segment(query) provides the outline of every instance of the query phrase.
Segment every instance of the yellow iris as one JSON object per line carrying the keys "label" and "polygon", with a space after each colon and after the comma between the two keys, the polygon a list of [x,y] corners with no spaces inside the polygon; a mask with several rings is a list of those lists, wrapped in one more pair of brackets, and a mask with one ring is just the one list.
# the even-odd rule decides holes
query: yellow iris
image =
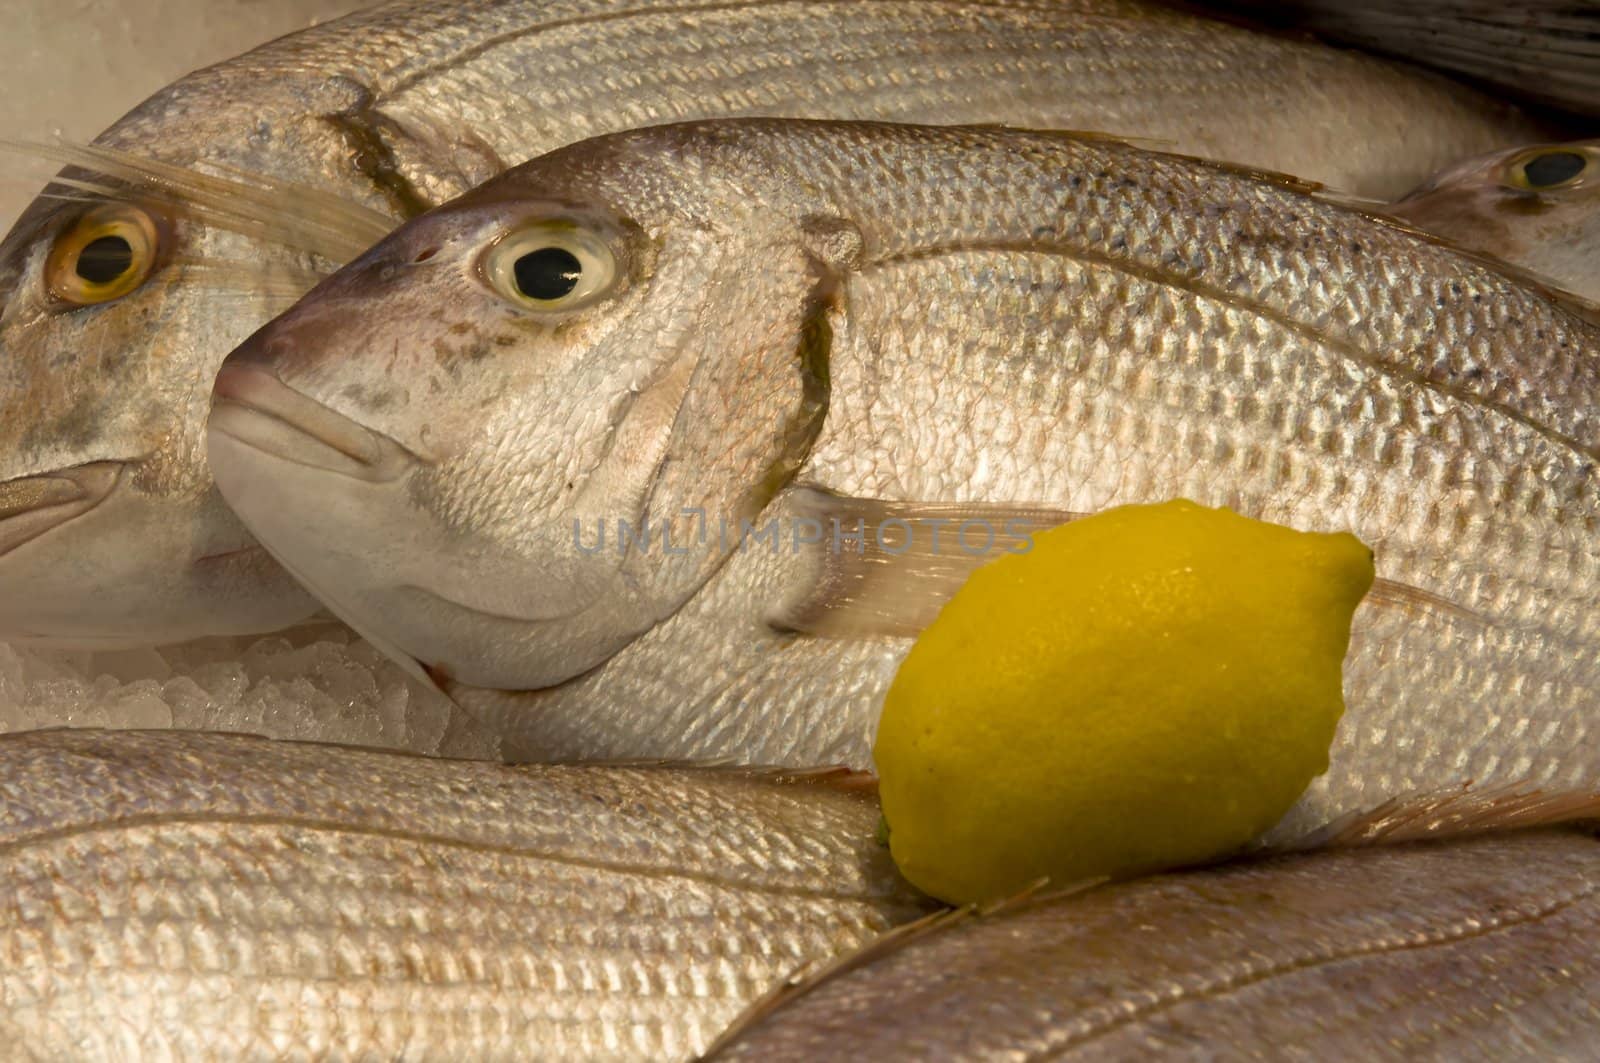
{"label": "yellow iris", "polygon": [[1580,148],[1568,146],[1533,148],[1509,159],[1506,164],[1505,183],[1518,190],[1542,192],[1559,190],[1577,185],[1587,176],[1593,161],[1591,154]]}
{"label": "yellow iris", "polygon": [[76,306],[89,306],[109,302],[135,291],[147,278],[155,265],[160,239],[157,223],[147,211],[129,204],[107,204],[90,210],[58,236],[47,263],[46,278],[49,289],[57,298]]}

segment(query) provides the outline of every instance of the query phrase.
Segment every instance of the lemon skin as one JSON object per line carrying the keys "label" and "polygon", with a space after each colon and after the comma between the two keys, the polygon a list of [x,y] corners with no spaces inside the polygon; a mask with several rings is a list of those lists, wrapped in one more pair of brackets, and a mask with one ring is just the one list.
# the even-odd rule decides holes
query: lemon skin
{"label": "lemon skin", "polygon": [[1328,763],[1328,753],[1343,706],[1341,678],[1353,613],[1375,577],[1371,551],[1352,535],[1306,533],[1182,501],[1114,509],[1038,535],[1028,553],[1008,555],[978,570],[915,643],[887,694],[874,749],[892,854],[911,883],[944,901],[966,903],[1002,898],[1044,877],[1061,884],[1200,863],[1234,851],[1275,823]]}

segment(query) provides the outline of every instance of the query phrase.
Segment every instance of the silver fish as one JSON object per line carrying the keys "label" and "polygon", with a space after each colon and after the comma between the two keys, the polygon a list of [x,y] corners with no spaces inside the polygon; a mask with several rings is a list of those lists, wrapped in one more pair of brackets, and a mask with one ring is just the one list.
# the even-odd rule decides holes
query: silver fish
{"label": "silver fish", "polygon": [[1591,1058],[1600,1034],[1600,962],[1591,943],[1600,921],[1600,841],[1584,833],[1551,831],[1396,847],[1320,852],[1141,880],[1018,905],[988,916],[957,915],[892,937],[843,962],[837,971],[759,1006],[711,1059],[779,1061],[854,1057],[881,1060],[1311,1059],[1476,1060]]}
{"label": "silver fish", "polygon": [[1479,156],[1445,170],[1388,208],[1393,215],[1475,250],[1503,258],[1547,278],[1550,283],[1593,301],[1600,301],[1600,139],[1531,146]]}
{"label": "silver fish", "polygon": [[1522,280],[1384,220],[1327,203],[1292,183],[1088,137],[1018,131],[752,120],[664,127],[597,139],[538,159],[404,228],[322,285],[229,357],[217,379],[209,451],[221,490],[260,540],[342,617],[398,659],[416,661],[527,757],[726,756],[757,763],[866,765],[880,700],[912,639],[975,564],[1041,525],[1112,506],[1182,496],[1308,530],[1352,530],[1376,550],[1380,584],[1357,616],[1333,764],[1273,835],[1282,843],[1398,796],[1470,788],[1587,786],[1600,776],[1600,406],[1600,325]]}
{"label": "silver fish", "polygon": [[0,637],[56,644],[109,646],[278,629],[314,611],[314,602],[257,547],[216,495],[201,446],[210,383],[221,357],[330,270],[376,241],[393,223],[453,197],[511,164],[587,136],[678,119],[754,114],[1100,128],[1157,139],[1178,149],[1283,169],[1369,195],[1397,195],[1454,158],[1547,136],[1539,125],[1471,90],[1366,56],[1265,35],[1126,0],[814,0],[681,3],[676,0],[403,0],[295,35],[181,80],[132,111],[87,149],[52,149],[71,169],[22,219],[0,250]]}
{"label": "silver fish", "polygon": [[1226,0],[1209,6],[1247,11],[1278,26],[1311,29],[1332,39],[1354,43],[1400,58],[1479,80],[1509,95],[1590,115],[1600,115],[1600,4],[1587,0],[1413,0],[1401,4],[1387,0]]}
{"label": "silver fish", "polygon": [[0,737],[0,1028],[9,1058],[681,1059],[702,1050],[741,1009],[773,986],[927,911],[873,838],[877,804],[846,779],[781,779],[731,771],[611,767],[521,769],[194,732],[53,731]]}

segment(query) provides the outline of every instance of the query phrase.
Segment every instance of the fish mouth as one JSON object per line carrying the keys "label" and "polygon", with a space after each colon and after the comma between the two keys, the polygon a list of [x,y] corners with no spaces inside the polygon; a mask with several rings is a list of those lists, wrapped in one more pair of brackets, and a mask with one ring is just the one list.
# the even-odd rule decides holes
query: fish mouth
{"label": "fish mouth", "polygon": [[389,437],[371,430],[286,385],[270,372],[248,365],[225,366],[216,377],[208,429],[265,454],[300,465],[374,483],[390,482],[418,463],[416,456]]}
{"label": "fish mouth", "polygon": [[27,543],[95,509],[110,495],[120,481],[124,464],[116,460],[86,464],[46,474],[25,477],[0,483],[0,557]]}

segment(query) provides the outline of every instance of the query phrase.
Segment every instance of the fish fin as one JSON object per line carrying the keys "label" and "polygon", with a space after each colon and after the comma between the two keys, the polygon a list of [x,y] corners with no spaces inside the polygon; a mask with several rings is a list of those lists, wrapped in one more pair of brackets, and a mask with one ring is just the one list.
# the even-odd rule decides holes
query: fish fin
{"label": "fish fin", "polygon": [[[1358,197],[1330,190],[1322,183],[1284,172],[1232,161],[1208,158],[1183,152],[1165,151],[1160,153],[1218,172],[1244,178],[1308,196],[1328,197],[1329,201],[1346,200],[1353,202],[1362,201]],[[1112,135],[1071,131],[1049,131],[1065,138],[1126,145],[1143,150],[1140,145],[1126,138]]]}
{"label": "fish fin", "polygon": [[861,948],[817,968],[802,968],[752,1002],[722,1033],[699,1059],[709,1060],[788,1004],[820,987],[902,949],[931,934],[973,919],[977,914],[972,907],[940,910],[909,923],[890,929]]}
{"label": "fish fin", "polygon": [[1006,553],[1024,553],[1031,547],[1031,533],[1059,525],[1083,514],[1042,506],[971,503],[910,503],[838,496],[811,486],[793,489],[789,499],[796,522],[811,521],[823,541],[813,544],[819,568],[815,579],[768,618],[780,630],[828,638],[914,637],[937,616],[944,604],[979,566]]}
{"label": "fish fin", "polygon": [[1014,894],[994,902],[941,909],[890,930],[859,949],[820,966],[794,972],[785,981],[751,1003],[699,1058],[709,1059],[793,1001],[842,977],[910,947],[926,937],[969,922],[996,917],[1093,889],[1110,880],[1100,877],[1060,889],[1048,889],[1048,879],[1039,879]]}
{"label": "fish fin", "polygon": [[780,785],[821,786],[853,793],[876,796],[879,780],[874,773],[841,765],[827,765],[799,768],[776,765],[753,765],[728,758],[676,760],[668,758],[635,758],[583,759],[564,761],[536,760],[527,763],[554,763],[569,767],[627,769],[661,769],[715,772]]}
{"label": "fish fin", "polygon": [[978,131],[1023,132],[1049,138],[1125,147],[1162,154],[1203,165],[1214,170],[1252,179],[1306,194],[1325,192],[1326,188],[1322,183],[1298,177],[1287,173],[1224,160],[1212,159],[1172,150],[1176,142],[1156,138],[1140,137],[1089,129],[1037,128],[1001,123],[967,123],[960,128]]}
{"label": "fish fin", "polygon": [[793,785],[825,788],[877,799],[879,780],[875,773],[843,766],[833,766],[804,769],[778,768],[741,768],[741,773],[756,779],[778,785]]}
{"label": "fish fin", "polygon": [[[794,520],[815,522],[824,541],[814,544],[818,562],[817,574],[804,591],[769,615],[769,623],[782,630],[825,638],[916,637],[978,567],[1009,552],[1026,553],[1033,534],[1088,514],[1044,506],[967,503],[894,502],[836,495],[814,487],[800,487],[791,494]],[[1496,626],[1491,618],[1452,599],[1406,583],[1379,578],[1366,598],[1374,605],[1417,614],[1445,616],[1486,629]],[[960,532],[964,524],[970,533],[963,539]]]}
{"label": "fish fin", "polygon": [[184,212],[212,225],[316,255],[334,263],[349,261],[383,238],[395,227],[395,221],[384,214],[324,190],[215,164],[207,164],[215,173],[205,173],[102,146],[69,142],[47,143],[0,139],[0,151],[37,157],[123,183],[127,189],[74,177],[57,177],[52,185],[110,199],[133,194]]}
{"label": "fish fin", "polygon": [[1109,132],[1091,129],[1044,129],[1003,122],[975,122],[963,124],[962,128],[981,131],[1039,133],[1082,141],[1127,146],[1149,151],[1172,154],[1177,142],[1169,139]]}
{"label": "fish fin", "polygon": [[[1548,278],[1482,251],[1466,247],[1450,239],[1428,231],[1386,212],[1389,204],[1330,188],[1320,183],[1286,173],[1228,161],[1170,152],[1173,156],[1214,171],[1268,184],[1356,214],[1371,222],[1446,249],[1476,266],[1536,292],[1561,309],[1593,325],[1600,326],[1600,304],[1558,286]],[[1129,144],[1126,138],[1071,131],[1047,131],[1069,139]]]}
{"label": "fish fin", "polygon": [[274,263],[265,270],[260,264],[237,260],[210,259],[175,255],[170,261],[186,270],[186,276],[193,278],[199,285],[213,292],[232,292],[240,294],[285,297],[295,302],[327,275],[322,271],[294,267],[287,264]]}
{"label": "fish fin", "polygon": [[1323,187],[1311,193],[1317,199],[1357,212],[1382,213],[1389,207],[1389,201],[1373,197],[1364,196],[1346,191]]}
{"label": "fish fin", "polygon": [[[1269,28],[1310,32],[1322,41],[1376,53],[1481,83],[1488,91],[1579,114],[1600,115],[1600,9],[1591,2],[1561,2],[1550,0],[1529,4],[1509,4],[1493,0],[1401,4],[1384,0],[1230,0],[1227,6],[1253,17]],[[1566,121],[1571,115],[1546,116],[1545,120]]]}
{"label": "fish fin", "polygon": [[1366,597],[1368,602],[1381,607],[1393,607],[1412,614],[1422,613],[1448,616],[1484,628],[1492,628],[1496,624],[1491,618],[1451,599],[1405,583],[1380,578],[1375,580]]}
{"label": "fish fin", "polygon": [[1038,878],[1015,893],[997,900],[973,906],[974,914],[980,918],[991,918],[1029,909],[1037,905],[1049,904],[1059,899],[1089,891],[1112,881],[1111,876],[1097,876],[1081,880],[1065,886],[1055,886],[1047,876]]}
{"label": "fish fin", "polygon": [[1295,848],[1384,844],[1596,820],[1600,820],[1600,790],[1547,790],[1522,783],[1480,790],[1468,788],[1396,797],[1373,809],[1343,817],[1295,844]]}
{"label": "fish fin", "polygon": [[[1558,287],[1548,278],[1428,231],[1387,213],[1388,204],[1331,188],[1321,183],[1287,173],[1234,162],[1169,151],[1162,153],[1199,167],[1269,185],[1345,210],[1368,221],[1446,249],[1476,266],[1536,292],[1561,309],[1600,328],[1600,304]],[[1128,147],[1134,150],[1159,150],[1144,147],[1123,136],[1080,130],[1039,129],[1026,131],[1041,136]],[[1015,129],[1019,127],[974,125],[963,128],[984,129]]]}

